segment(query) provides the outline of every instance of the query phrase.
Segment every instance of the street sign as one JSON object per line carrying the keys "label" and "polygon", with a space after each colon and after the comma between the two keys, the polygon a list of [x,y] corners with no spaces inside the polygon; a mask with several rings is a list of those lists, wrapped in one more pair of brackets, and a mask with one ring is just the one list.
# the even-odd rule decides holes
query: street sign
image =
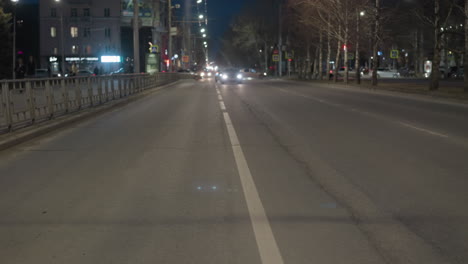
{"label": "street sign", "polygon": [[280,58],[279,60],[279,55],[278,54],[274,54],[272,59],[274,63],[275,62],[279,62]]}
{"label": "street sign", "polygon": [[170,35],[172,36],[176,36],[178,34],[178,30],[177,27],[171,27],[170,30]]}
{"label": "street sign", "polygon": [[393,59],[398,59],[399,57],[399,51],[397,50],[391,50],[390,54],[390,58]]}
{"label": "street sign", "polygon": [[188,56],[184,56],[183,55],[182,60],[184,63],[189,63],[190,59],[190,57]]}
{"label": "street sign", "polygon": [[285,59],[289,60],[294,58],[294,51],[288,51],[290,52],[286,52],[285,57]]}
{"label": "street sign", "polygon": [[159,46],[157,45],[151,45],[149,51],[150,49],[150,53],[159,53]]}

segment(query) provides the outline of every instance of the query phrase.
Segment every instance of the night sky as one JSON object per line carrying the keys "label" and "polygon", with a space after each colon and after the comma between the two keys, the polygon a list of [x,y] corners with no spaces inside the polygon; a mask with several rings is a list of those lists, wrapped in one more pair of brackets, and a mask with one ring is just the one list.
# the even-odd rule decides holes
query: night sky
{"label": "night sky", "polygon": [[214,58],[220,46],[219,39],[223,36],[224,32],[228,29],[230,23],[233,16],[239,13],[244,5],[249,1],[247,0],[208,0],[208,7],[209,25],[208,27],[211,46],[210,51],[211,51],[210,58]]}

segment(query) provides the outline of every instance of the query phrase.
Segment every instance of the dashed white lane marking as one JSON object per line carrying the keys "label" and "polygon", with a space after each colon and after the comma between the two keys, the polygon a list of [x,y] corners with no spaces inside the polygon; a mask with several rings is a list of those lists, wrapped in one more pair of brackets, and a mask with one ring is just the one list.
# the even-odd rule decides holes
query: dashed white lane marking
{"label": "dashed white lane marking", "polygon": [[223,99],[221,95],[218,95],[218,100],[220,101],[224,100]]}
{"label": "dashed white lane marking", "polygon": [[221,101],[219,102],[221,110],[226,111],[226,109],[225,105],[223,101]]}
{"label": "dashed white lane marking", "polygon": [[283,258],[281,254],[272,230],[263,205],[261,201],[254,181],[247,163],[246,159],[230,117],[226,110],[224,103],[220,102],[220,104],[230,140],[234,156],[241,182],[254,233],[262,263],[263,264],[284,264]]}
{"label": "dashed white lane marking", "polygon": [[332,103],[325,100],[305,95],[296,92],[290,91],[280,88],[278,89],[283,92],[293,94],[302,97],[317,101],[321,103],[340,108],[365,115],[376,118],[391,122],[405,127],[420,131],[421,132],[427,133],[431,135],[446,138],[450,138],[450,136],[430,130],[418,127],[408,123],[400,121],[396,121],[383,116],[354,108],[349,108],[341,104]]}
{"label": "dashed white lane marking", "polygon": [[399,122],[399,124],[400,124],[407,127],[417,130],[433,135],[446,138],[450,138],[448,137],[450,136],[436,132],[426,129],[415,126],[404,122]]}

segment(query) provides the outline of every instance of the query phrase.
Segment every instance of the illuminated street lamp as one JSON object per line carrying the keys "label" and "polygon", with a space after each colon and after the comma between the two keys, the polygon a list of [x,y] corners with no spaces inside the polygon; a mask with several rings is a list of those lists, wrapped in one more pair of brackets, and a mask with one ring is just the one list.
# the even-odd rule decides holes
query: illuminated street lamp
{"label": "illuminated street lamp", "polygon": [[16,71],[15,73],[16,67],[16,22],[16,4],[17,4],[19,0],[12,0],[13,6],[14,6],[13,23],[13,59],[12,57],[13,63],[13,67],[12,71],[13,75],[12,74],[13,79],[16,79]]}
{"label": "illuminated street lamp", "polygon": [[199,31],[202,33],[206,32],[205,31],[205,29],[203,28]]}
{"label": "illuminated street lamp", "polygon": [[203,19],[204,17],[201,13],[199,16],[199,19]]}

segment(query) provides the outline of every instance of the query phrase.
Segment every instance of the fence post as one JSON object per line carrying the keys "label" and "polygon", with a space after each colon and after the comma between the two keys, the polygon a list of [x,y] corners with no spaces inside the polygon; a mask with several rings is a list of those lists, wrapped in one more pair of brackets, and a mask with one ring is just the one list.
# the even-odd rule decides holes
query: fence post
{"label": "fence post", "polygon": [[53,89],[50,82],[54,80],[52,80],[48,79],[46,82],[46,88],[45,88],[47,104],[47,108],[49,119],[52,119],[54,115],[54,100]]}
{"label": "fence post", "polygon": [[109,98],[109,78],[107,77],[102,78],[104,79],[105,85],[104,84],[105,92],[106,101],[107,103],[110,99]]}
{"label": "fence post", "polygon": [[90,105],[91,106],[93,106],[94,96],[93,90],[92,87],[92,81],[94,77],[87,77],[87,89],[88,97]]}
{"label": "fence post", "polygon": [[26,93],[29,111],[30,115],[31,123],[34,123],[36,118],[36,112],[35,103],[34,92],[31,86],[31,81],[26,81]]}
{"label": "fence post", "polygon": [[80,78],[78,84],[80,85],[75,86],[75,99],[77,102],[77,109],[80,110],[81,110],[82,106],[82,90],[83,78]]}
{"label": "fence post", "polygon": [[112,100],[113,100],[117,99],[115,97],[115,89],[114,78],[110,77],[110,84],[112,95]]}
{"label": "fence post", "polygon": [[12,112],[10,100],[10,90],[8,84],[8,82],[3,82],[1,85],[3,102],[3,106],[6,120],[6,124],[8,128],[8,131],[11,131],[12,129],[13,122],[12,117]]}
{"label": "fence post", "polygon": [[122,98],[123,97],[122,90],[122,79],[120,78],[118,78],[118,84],[119,94],[119,98]]}
{"label": "fence post", "polygon": [[68,113],[69,111],[69,98],[68,89],[68,85],[65,79],[63,77],[61,81],[60,81],[62,88],[62,98],[65,109],[65,112]]}
{"label": "fence post", "polygon": [[99,104],[102,104],[102,81],[101,77],[97,77],[98,85],[98,92],[99,100]]}

